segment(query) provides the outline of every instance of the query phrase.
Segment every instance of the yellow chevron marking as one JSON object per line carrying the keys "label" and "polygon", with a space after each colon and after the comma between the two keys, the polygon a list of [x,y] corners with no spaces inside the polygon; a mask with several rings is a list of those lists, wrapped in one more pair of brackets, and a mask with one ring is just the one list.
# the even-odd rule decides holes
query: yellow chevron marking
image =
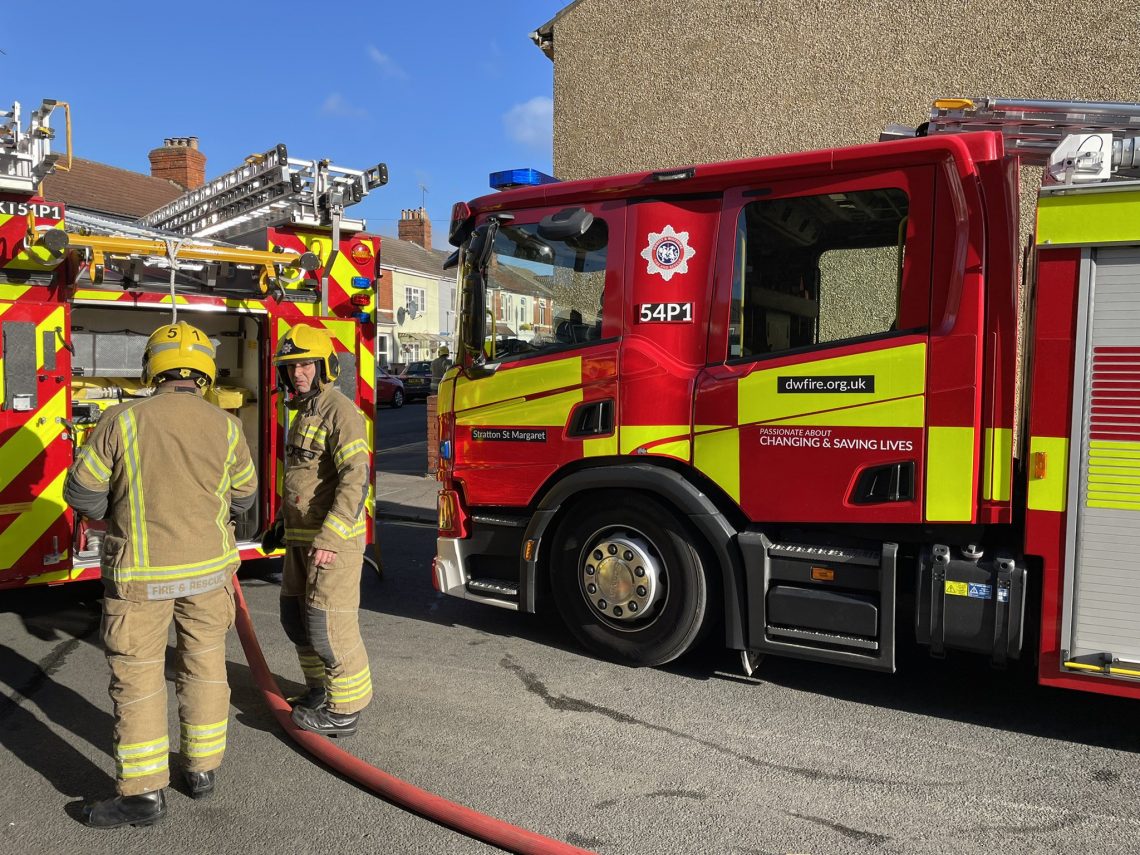
{"label": "yellow chevron marking", "polygon": [[375,355],[371,349],[372,343],[370,342],[360,341],[359,366],[359,376],[364,381],[368,388],[374,390],[376,374]]}
{"label": "yellow chevron marking", "polygon": [[321,318],[321,322],[326,329],[349,353],[356,354],[356,322],[339,319]]}
{"label": "yellow chevron marking", "polygon": [[66,470],[59,473],[53,481],[33,500],[31,509],[23,514],[0,533],[0,569],[10,569],[67,509],[62,497],[64,480],[67,474]]}
{"label": "yellow chevron marking", "polygon": [[31,286],[10,284],[0,284],[0,299],[14,302],[20,300],[29,291]]}
{"label": "yellow chevron marking", "polygon": [[58,437],[64,429],[62,424],[56,420],[66,417],[66,388],[61,388],[51,400],[46,404],[0,448],[0,491],[4,490],[16,477],[41,456],[49,443]]}
{"label": "yellow chevron marking", "polygon": [[[28,585],[47,584],[51,584],[72,581],[79,579],[92,565],[80,565],[69,569],[57,570],[27,578],[24,583]],[[65,552],[62,557],[62,560],[66,560],[69,555]]]}

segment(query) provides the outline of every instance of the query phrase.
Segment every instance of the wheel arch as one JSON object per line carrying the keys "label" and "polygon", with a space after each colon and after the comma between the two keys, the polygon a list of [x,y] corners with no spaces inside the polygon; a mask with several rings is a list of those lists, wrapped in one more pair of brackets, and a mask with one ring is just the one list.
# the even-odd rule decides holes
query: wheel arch
{"label": "wheel arch", "polygon": [[638,462],[634,463],[614,463],[572,471],[550,484],[539,499],[524,535],[524,546],[534,540],[535,546],[528,559],[526,548],[522,552],[520,572],[520,605],[523,611],[535,612],[543,572],[548,567],[549,549],[543,548],[571,504],[596,492],[617,490],[647,493],[667,504],[684,517],[701,537],[720,569],[725,642],[729,648],[743,649],[745,634],[744,620],[746,613],[743,561],[736,541],[737,529],[707,493],[687,479],[683,473],[656,463]]}

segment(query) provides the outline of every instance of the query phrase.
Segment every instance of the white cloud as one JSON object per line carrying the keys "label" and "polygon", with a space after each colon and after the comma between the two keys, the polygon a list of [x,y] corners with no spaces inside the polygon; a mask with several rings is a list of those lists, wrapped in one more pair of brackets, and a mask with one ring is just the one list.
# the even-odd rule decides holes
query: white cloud
{"label": "white cloud", "polygon": [[553,110],[553,102],[550,97],[538,96],[512,107],[503,117],[504,126],[509,137],[517,142],[538,148],[549,148],[552,144]]}
{"label": "white cloud", "polygon": [[383,72],[386,76],[398,79],[408,79],[408,74],[390,57],[371,44],[368,49],[368,54],[370,58]]}
{"label": "white cloud", "polygon": [[365,118],[368,114],[367,110],[346,99],[337,91],[327,96],[321,107],[321,113],[324,115],[343,118]]}

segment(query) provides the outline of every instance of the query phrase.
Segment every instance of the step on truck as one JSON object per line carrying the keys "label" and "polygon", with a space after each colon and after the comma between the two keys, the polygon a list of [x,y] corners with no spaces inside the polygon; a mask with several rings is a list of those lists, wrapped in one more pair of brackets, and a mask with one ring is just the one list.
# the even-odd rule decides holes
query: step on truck
{"label": "step on truck", "polygon": [[[891,672],[904,645],[923,644],[934,657],[967,650],[1001,665],[1020,659],[1035,663],[1041,684],[1140,698],[1140,311],[1140,104],[959,99],[936,102],[929,122],[917,129],[890,128],[872,144],[570,182],[519,169],[492,177],[497,193],[455,206],[450,229],[460,285],[460,348],[439,390],[439,538],[432,579],[440,592],[526,613],[551,605],[584,647],[635,666],[668,663],[714,629],[750,671],[765,653]],[[1021,169],[1044,169],[1031,246],[1023,254],[1019,237]]]}

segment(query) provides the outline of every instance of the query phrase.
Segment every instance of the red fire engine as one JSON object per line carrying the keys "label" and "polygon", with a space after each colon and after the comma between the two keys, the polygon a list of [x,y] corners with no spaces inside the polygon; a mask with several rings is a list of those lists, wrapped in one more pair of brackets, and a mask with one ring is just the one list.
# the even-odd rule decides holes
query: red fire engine
{"label": "red fire engine", "polygon": [[320,325],[330,332],[341,364],[338,386],[361,407],[371,431],[374,414],[375,350],[375,294],[380,238],[363,232],[364,222],[343,217],[343,210],[388,180],[384,164],[362,172],[290,157],[284,145],[247,159],[242,166],[189,192],[134,224],[65,209],[39,196],[40,181],[55,168],[65,169],[70,159],[70,122],[66,157],[51,151],[51,116],[60,104],[46,100],[22,129],[18,103],[0,119],[0,588],[97,578],[102,524],[77,521],[61,499],[65,472],[103,410],[129,397],[150,393],[141,382],[141,352],[151,331],[174,318],[188,319],[209,335],[217,346],[219,375],[213,399],[240,418],[258,469],[261,499],[236,525],[241,558],[263,557],[258,538],[280,503],[286,413],[271,361],[278,340],[294,324]]}
{"label": "red fire engine", "polygon": [[[716,625],[750,671],[764,653],[893,672],[900,644],[916,640],[937,657],[952,649],[982,653],[996,663],[1035,658],[1041,683],[1140,698],[1140,368],[1140,105],[955,99],[938,103],[924,128],[890,132],[877,144],[563,183],[524,171],[496,176],[501,193],[456,205],[450,229],[461,281],[460,356],[440,387],[441,488],[434,584],[445,593],[524,612],[552,603],[579,641],[595,653],[633,664],[656,665],[679,656]],[[1019,253],[1019,167],[1045,166],[1032,252]],[[1024,263],[1025,328],[1019,335],[1019,269]]]}

